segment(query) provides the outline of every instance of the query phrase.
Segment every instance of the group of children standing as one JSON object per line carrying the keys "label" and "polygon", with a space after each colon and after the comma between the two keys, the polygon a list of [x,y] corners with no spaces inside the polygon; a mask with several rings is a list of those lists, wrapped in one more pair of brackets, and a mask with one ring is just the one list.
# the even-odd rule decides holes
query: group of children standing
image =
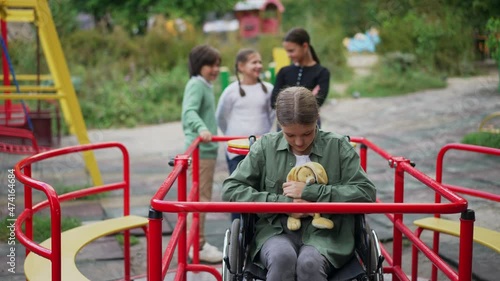
{"label": "group of children standing", "polygon": [[[189,69],[190,79],[186,85],[183,98],[182,111],[182,124],[185,137],[185,143],[186,149],[196,137],[201,137],[200,152],[199,179],[200,201],[205,202],[211,201],[214,172],[219,145],[215,142],[211,142],[212,136],[217,135],[218,127],[226,135],[248,136],[253,135],[259,136],[270,132],[275,121],[274,103],[279,92],[288,86],[302,86],[310,90],[316,97],[319,107],[325,101],[329,88],[330,72],[320,64],[319,60],[310,42],[309,34],[303,28],[294,28],[287,33],[283,41],[283,46],[292,62],[290,66],[284,67],[278,72],[274,86],[260,79],[263,66],[261,56],[258,51],[251,49],[242,49],[237,53],[235,63],[235,69],[237,80],[224,89],[217,106],[214,98],[213,83],[218,77],[221,63],[220,53],[214,48],[207,45],[198,46],[192,49],[189,55]],[[205,213],[200,213],[200,261],[215,263],[222,261],[222,252],[205,240],[204,233]],[[238,164],[245,156],[226,153],[226,158],[230,175],[235,170]]]}

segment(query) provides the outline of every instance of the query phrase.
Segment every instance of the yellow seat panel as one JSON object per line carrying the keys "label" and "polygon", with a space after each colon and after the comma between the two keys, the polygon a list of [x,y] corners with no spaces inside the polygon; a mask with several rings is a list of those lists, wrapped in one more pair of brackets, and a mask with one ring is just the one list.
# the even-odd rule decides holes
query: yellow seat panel
{"label": "yellow seat panel", "polygon": [[[61,235],[61,256],[62,280],[80,281],[90,281],[78,269],[75,262],[76,255],[84,246],[101,237],[128,229],[138,228],[147,225],[149,219],[142,217],[130,215],[101,221],[74,228],[64,232]],[[30,253],[26,258],[24,266],[25,274],[28,280],[33,281],[37,280],[44,281],[51,280],[51,261],[33,253]],[[49,238],[39,245],[49,249],[51,248],[51,239]]]}
{"label": "yellow seat panel", "polygon": [[249,147],[249,140],[247,139],[232,139],[234,140],[229,140],[227,143],[229,147],[245,149],[248,149]]}
{"label": "yellow seat panel", "polygon": [[[458,222],[441,218],[429,217],[413,221],[414,224],[422,228],[440,232],[444,233],[458,237],[460,236],[460,223]],[[473,240],[478,243],[490,248],[500,253],[500,233],[493,230],[482,227],[476,226],[474,228],[474,235]]]}

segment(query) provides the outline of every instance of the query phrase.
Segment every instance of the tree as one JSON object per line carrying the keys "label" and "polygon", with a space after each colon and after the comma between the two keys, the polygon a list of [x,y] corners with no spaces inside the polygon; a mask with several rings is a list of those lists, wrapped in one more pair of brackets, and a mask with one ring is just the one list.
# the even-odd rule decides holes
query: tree
{"label": "tree", "polygon": [[98,20],[105,19],[109,14],[114,22],[125,27],[134,34],[142,34],[146,31],[148,17],[154,14],[163,14],[170,18],[178,18],[176,17],[188,18],[196,24],[201,24],[206,13],[211,11],[222,12],[231,11],[237,0],[219,0],[215,1],[195,0],[125,0],[121,1],[107,0],[89,0],[87,1],[73,1],[78,9],[92,14]]}

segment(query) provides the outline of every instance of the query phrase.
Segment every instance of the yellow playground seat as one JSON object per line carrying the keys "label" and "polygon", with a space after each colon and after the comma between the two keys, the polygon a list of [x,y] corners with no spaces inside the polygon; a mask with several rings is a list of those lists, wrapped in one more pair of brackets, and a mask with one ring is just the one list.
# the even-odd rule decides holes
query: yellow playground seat
{"label": "yellow playground seat", "polygon": [[280,47],[276,47],[272,49],[273,60],[275,63],[275,73],[277,74],[281,68],[285,66],[290,65],[290,60],[284,48]]}

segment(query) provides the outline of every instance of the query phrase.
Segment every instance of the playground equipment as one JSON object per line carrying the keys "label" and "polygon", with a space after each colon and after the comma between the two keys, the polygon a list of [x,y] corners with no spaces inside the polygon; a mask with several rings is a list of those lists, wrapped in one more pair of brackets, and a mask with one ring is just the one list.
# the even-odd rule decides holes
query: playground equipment
{"label": "playground equipment", "polygon": [[275,69],[274,70],[276,74],[278,73],[280,69],[291,64],[290,58],[289,58],[285,49],[281,47],[275,47],[272,52],[275,65]]}
{"label": "playground equipment", "polygon": [[[499,195],[442,183],[442,159],[447,150],[458,149],[500,156],[500,149],[486,149],[481,147],[461,144],[451,144],[442,149],[438,157],[438,165],[435,180],[416,169],[409,159],[391,155],[365,138],[351,136],[351,141],[358,144],[362,168],[368,170],[368,148],[372,156],[378,156],[389,163],[389,168],[394,169],[394,201],[386,204],[378,199],[376,203],[247,203],[225,202],[198,202],[199,180],[199,138],[194,141],[183,154],[177,155],[173,162],[173,168],[152,198],[149,212],[147,234],[147,280],[154,281],[164,280],[175,254],[177,254],[177,264],[175,268],[175,280],[186,280],[188,272],[207,272],[217,280],[222,280],[222,276],[218,268],[208,265],[200,264],[198,255],[199,243],[197,238],[199,233],[198,224],[200,212],[233,213],[288,213],[292,212],[317,213],[382,214],[392,223],[393,231],[390,253],[381,243],[380,248],[385,260],[383,267],[384,275],[390,275],[391,280],[416,280],[418,267],[417,251],[422,252],[434,265],[436,271],[438,270],[450,280],[459,281],[472,281],[472,246],[474,241],[482,238],[473,233],[479,229],[473,225],[475,220],[471,215],[474,211],[469,208],[468,202],[456,193],[476,196],[480,198],[491,198],[496,202],[500,202]],[[28,250],[28,256],[32,255],[38,262],[25,264],[26,274],[34,274],[32,268],[39,265],[38,261],[45,258],[51,261],[52,280],[79,280],[72,277],[62,278],[66,272],[75,272],[74,261],[75,253],[85,244],[107,233],[120,230],[114,223],[104,228],[105,223],[90,224],[89,228],[79,227],[61,234],[59,226],[60,216],[60,202],[86,195],[123,188],[124,192],[124,218],[119,220],[128,227],[145,226],[145,220],[141,217],[135,223],[127,220],[128,193],[128,156],[124,147],[116,143],[106,143],[78,146],[55,150],[28,157],[16,165],[15,174],[19,181],[25,184],[25,209],[16,220],[16,236]],[[61,195],[56,194],[50,185],[31,178],[31,164],[63,154],[112,147],[120,148],[124,156],[124,181],[90,188]],[[460,265],[457,271],[439,255],[439,238],[434,238],[432,247],[419,237],[421,230],[413,232],[403,219],[407,214],[435,214],[437,219],[442,214],[462,214],[459,224],[460,231],[458,260]],[[31,241],[32,232],[31,219],[33,214],[48,207],[53,211],[51,250]],[[406,176],[416,180],[426,189],[436,194],[434,202],[412,203],[404,199]],[[167,246],[162,244],[162,228],[163,212],[176,213],[178,219]],[[403,237],[412,245],[411,272],[405,272],[403,265]],[[42,190],[49,199],[33,206],[31,196],[31,188]],[[173,186],[177,183],[176,189],[178,197],[176,201],[165,201],[166,196]],[[71,235],[75,235],[75,246],[66,248],[60,246]],[[187,194],[188,174],[189,165],[193,169],[191,192]],[[212,141],[226,142],[232,139],[246,138],[245,136],[231,137],[214,137]],[[188,263],[188,251],[192,246],[194,255],[192,262]],[[193,223],[187,229],[187,217],[192,213]],[[436,230],[446,233],[453,231],[445,228]],[[496,232],[490,232],[498,238],[500,234]],[[25,224],[25,235],[20,227]],[[498,248],[498,242],[493,242],[494,247]],[[437,280],[433,273],[431,280]],[[126,255],[125,264],[129,261]],[[47,263],[42,267],[50,267]]]}
{"label": "playground equipment", "polygon": [[[21,122],[25,122],[28,117],[27,107],[11,102],[26,100],[57,100],[70,133],[75,134],[80,145],[90,143],[86,128],[75,91],[70,78],[69,72],[55,27],[47,0],[5,0],[0,3],[3,41],[7,41],[6,22],[14,22],[33,23],[37,28],[40,41],[50,74],[42,77],[49,77],[53,80],[54,86],[26,85],[11,86],[10,82],[15,79],[15,73],[11,73],[7,64],[7,54],[3,51],[3,86],[0,86],[0,100],[4,100],[4,105],[0,110],[0,116],[4,117],[5,123],[0,125],[14,125]],[[85,152],[84,157],[87,168],[93,180],[94,184],[98,185],[102,184],[101,175],[94,156],[91,152]],[[34,75],[19,76],[32,82],[41,78]],[[21,151],[24,147],[20,146],[11,146],[12,149]]]}
{"label": "playground equipment", "polygon": [[[90,144],[53,150],[29,157],[19,162],[15,167],[15,174],[18,180],[24,184],[25,188],[24,200],[25,208],[16,221],[15,233],[17,239],[26,246],[26,257],[24,267],[26,277],[31,281],[38,280],[89,280],[76,267],[75,260],[77,253],[87,244],[106,235],[124,231],[124,258],[125,280],[130,280],[130,236],[129,229],[141,227],[147,232],[146,226],[149,221],[144,217],[130,215],[130,190],[129,157],[127,150],[122,144],[110,142],[112,143]],[[60,156],[93,150],[109,149],[111,148],[120,149],[123,159],[123,177],[121,181],[87,188],[61,194],[57,194],[52,186],[31,178],[31,168],[33,164]],[[123,216],[105,220],[71,229],[61,233],[61,203],[67,201],[90,195],[97,194],[121,189],[123,193]],[[51,222],[51,238],[39,244],[33,241],[33,216],[38,212],[49,207]],[[47,199],[34,205],[32,201],[32,189],[40,190],[44,193]],[[20,228],[24,224],[25,232]]]}
{"label": "playground equipment", "polygon": [[239,33],[242,38],[254,38],[262,34],[277,34],[279,31],[281,23],[281,15],[285,9],[280,0],[266,0],[260,1],[246,0],[236,3],[234,9],[234,13],[239,22]]}
{"label": "playground equipment", "polygon": [[[445,154],[450,151],[462,151],[500,156],[500,149],[464,144],[448,144],[441,148],[438,154],[436,169],[436,181],[452,191],[456,193],[493,201],[494,202],[500,203],[500,195],[481,191],[471,188],[450,185],[442,183],[443,175],[443,166]],[[439,254],[439,243],[440,233],[448,234],[459,237],[467,230],[462,228],[461,222],[441,218],[441,214],[437,213],[432,217],[425,218],[414,221],[414,224],[418,226],[416,234],[419,238],[424,229],[431,230],[434,232],[433,243],[433,252]],[[473,229],[473,239],[474,241],[492,249],[500,254],[500,232],[495,231],[484,227],[475,226]],[[473,210],[468,210],[467,212],[463,212],[460,220],[475,220],[475,214]],[[415,268],[413,270],[414,274],[413,278],[416,278],[415,272],[418,271],[418,257],[416,248],[413,246],[413,259],[417,260],[414,264]],[[437,268],[433,265],[432,272],[432,277],[434,281],[437,277]],[[436,193],[435,202],[438,203],[441,201],[440,195]]]}
{"label": "playground equipment", "polygon": [[500,134],[500,124],[495,124],[493,120],[498,121],[500,120],[500,112],[495,112],[486,116],[481,122],[479,126],[479,132],[487,132]]}
{"label": "playground equipment", "polygon": [[27,140],[29,143],[29,145],[20,145],[12,144],[8,142],[0,142],[0,151],[15,154],[36,154],[42,151],[46,151],[46,148],[40,148],[36,139],[34,135],[31,131],[17,128],[0,126],[0,136],[7,139],[12,138],[19,140],[24,144]]}
{"label": "playground equipment", "polygon": [[[394,203],[384,203],[377,199],[377,204],[363,203],[306,203],[298,205],[293,203],[256,203],[198,202],[198,146],[200,139],[195,140],[185,153],[174,158],[174,168],[152,199],[149,217],[148,248],[148,280],[160,281],[164,279],[173,257],[173,253],[177,249],[178,257],[176,280],[186,280],[187,271],[204,271],[210,273],[218,280],[222,279],[221,274],[213,267],[200,264],[196,254],[199,250],[198,239],[192,239],[198,235],[198,212],[259,213],[289,213],[293,212],[316,213],[348,213],[352,214],[371,213],[382,213],[393,223],[392,255],[380,244],[386,263],[383,269],[384,273],[392,275],[392,280],[409,280],[402,267],[403,236],[407,238],[418,250],[424,252],[429,260],[451,280],[471,281],[472,255],[471,246],[473,242],[474,219],[465,215],[460,223],[461,233],[459,240],[460,253],[459,258],[460,266],[457,272],[432,250],[403,222],[404,214],[417,214],[434,213],[439,214],[470,213],[467,201],[436,181],[416,169],[409,159],[391,155],[365,138],[354,137],[350,140],[359,144],[361,161],[361,165],[366,171],[367,165],[368,148],[388,162],[390,168],[394,168]],[[422,185],[447,199],[448,203],[437,202],[425,203],[410,203],[404,201],[404,184],[406,175],[418,180]],[[178,221],[165,252],[161,252],[162,212],[178,213]],[[177,181],[178,200],[174,202],[163,200]],[[193,168],[193,176],[191,192],[187,195],[187,169],[191,164]],[[186,227],[187,214],[193,212],[193,222],[188,235]],[[192,263],[188,263],[187,252],[192,247],[195,254]],[[214,137],[212,141],[229,141],[231,137]],[[417,261],[413,259],[413,269]]]}

